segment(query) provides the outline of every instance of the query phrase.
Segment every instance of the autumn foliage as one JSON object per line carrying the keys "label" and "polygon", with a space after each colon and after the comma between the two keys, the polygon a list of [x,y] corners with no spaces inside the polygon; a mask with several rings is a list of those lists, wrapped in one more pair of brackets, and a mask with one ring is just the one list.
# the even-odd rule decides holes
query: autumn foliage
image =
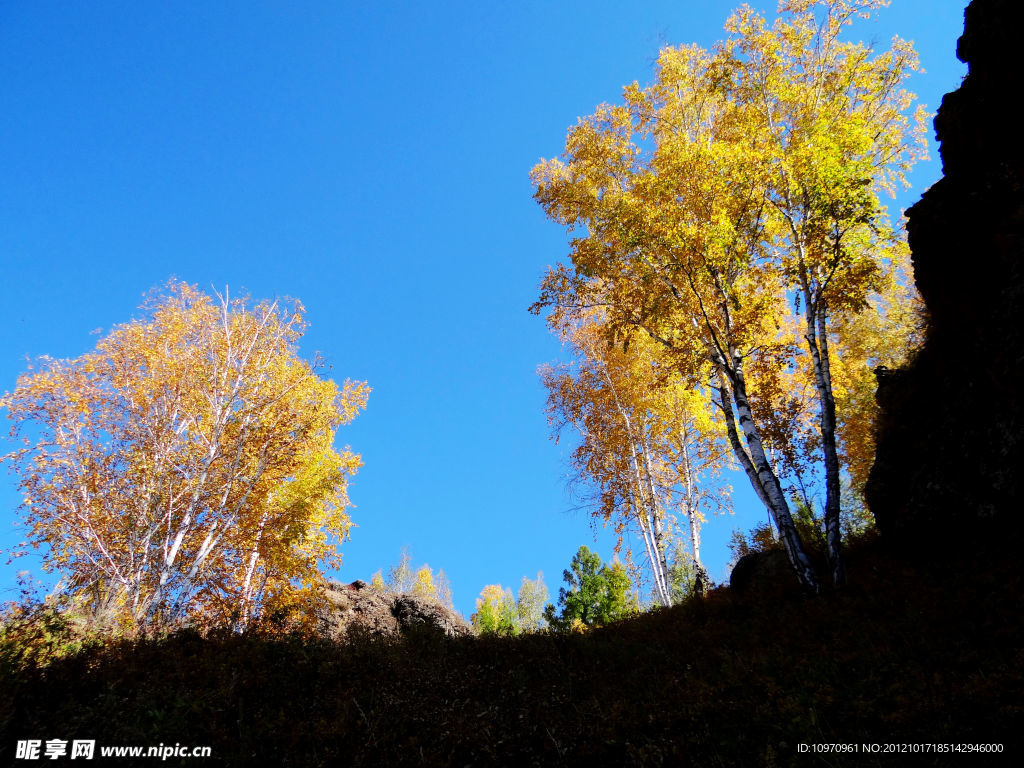
{"label": "autumn foliage", "polygon": [[112,329],[91,352],[73,360],[46,360],[19,379],[17,389],[3,397],[13,436],[24,446],[4,457],[19,477],[29,544],[43,549],[46,568],[62,572],[61,591],[82,611],[99,621],[148,626],[192,620],[243,625],[267,606],[287,604],[318,581],[321,567],[340,564],[338,546],[349,530],[347,483],[360,464],[358,455],[333,447],[336,430],[364,408],[369,390],[365,383],[337,384],[318,375],[323,363],[300,359],[296,346],[307,325],[298,301],[250,302],[247,298],[211,297],[191,286],[173,282],[144,303],[141,317]]}
{"label": "autumn foliage", "polygon": [[[672,575],[682,569],[704,574],[700,551],[700,529],[708,514],[729,511],[731,487],[724,480],[723,470],[731,464],[722,421],[707,399],[676,371],[668,354],[654,341],[642,335],[634,337],[628,345],[608,344],[604,337],[603,314],[592,312],[567,320],[557,328],[565,346],[577,359],[571,364],[541,366],[540,375],[547,392],[547,417],[557,441],[568,431],[575,431],[581,438],[570,459],[578,487],[593,490],[592,507],[595,518],[615,529],[620,551],[628,533],[639,533],[654,599],[663,606],[672,604]],[[626,560],[639,586],[644,580],[630,547],[625,548]]]}
{"label": "autumn foliage", "polygon": [[[662,363],[718,414],[724,443],[772,518],[799,579],[809,591],[819,591],[822,578],[808,558],[793,519],[794,501],[819,510],[827,536],[830,581],[844,582],[840,535],[842,485],[862,487],[874,404],[863,396],[872,366],[906,351],[894,347],[912,334],[890,326],[913,317],[905,305],[914,301],[899,284],[908,257],[903,232],[892,224],[881,198],[905,182],[906,172],[923,153],[923,110],[912,111],[913,97],[903,86],[918,64],[911,44],[896,38],[884,52],[844,40],[841,33],[859,16],[870,16],[884,2],[786,0],[774,25],[744,6],[727,21],[728,37],[708,51],[695,45],[663,48],[651,86],[627,85],[620,105],[601,105],[569,131],[562,157],[541,161],[532,172],[536,198],[549,216],[572,233],[570,262],[548,269],[534,312],[546,312],[555,331],[597,314],[605,344],[624,348],[643,335],[663,347]],[[857,321],[865,313],[881,318],[875,323]]]}

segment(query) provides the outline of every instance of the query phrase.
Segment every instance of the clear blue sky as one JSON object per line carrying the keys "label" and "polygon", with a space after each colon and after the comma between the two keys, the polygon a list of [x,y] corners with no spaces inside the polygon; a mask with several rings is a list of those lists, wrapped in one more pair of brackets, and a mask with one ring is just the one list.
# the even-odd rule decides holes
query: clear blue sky
{"label": "clear blue sky", "polygon": [[[521,577],[543,571],[553,597],[572,554],[584,542],[609,559],[613,542],[606,532],[595,540],[586,512],[575,512],[566,485],[570,444],[549,441],[536,367],[561,355],[542,320],[527,313],[545,267],[565,257],[568,237],[532,201],[528,172],[538,159],[560,153],[567,128],[602,101],[616,101],[624,84],[650,81],[657,51],[666,44],[715,42],[734,2],[396,2],[53,2],[24,0],[0,3],[0,391],[12,390],[29,357],[77,357],[96,343],[90,331],[130,319],[144,292],[174,276],[205,288],[229,286],[258,298],[289,294],[304,301],[311,326],[301,349],[326,355],[334,378],[366,379],[373,388],[367,411],[339,434],[366,462],[351,487],[355,528],[338,579],[354,581],[396,561],[402,547],[451,577],[456,606],[468,616],[485,583],[518,587]],[[927,73],[915,77],[911,87],[933,111],[966,71],[954,55],[964,4],[955,0],[896,0],[875,25],[853,29],[851,36],[885,45],[893,33],[914,40]],[[729,532],[766,519],[747,493],[734,517],[709,520],[704,533],[705,555],[714,577],[724,579]],[[17,542],[15,480],[0,469],[0,547]],[[941,173],[935,160],[920,166],[893,209],[907,207]],[[15,567],[0,569],[0,599],[11,598]],[[774,16],[773,3],[753,3]]]}

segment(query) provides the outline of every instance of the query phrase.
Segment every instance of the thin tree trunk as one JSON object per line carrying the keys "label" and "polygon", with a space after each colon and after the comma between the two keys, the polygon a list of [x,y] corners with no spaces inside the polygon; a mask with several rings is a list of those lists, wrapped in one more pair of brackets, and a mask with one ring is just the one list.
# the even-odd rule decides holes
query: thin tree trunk
{"label": "thin tree trunk", "polygon": [[648,560],[652,565],[652,575],[654,579],[655,589],[659,602],[666,606],[671,604],[671,599],[666,599],[664,586],[660,580],[655,567],[653,564],[657,561],[655,540],[653,532],[651,529],[651,522],[643,510],[644,506],[641,499],[639,506],[641,511],[638,517],[638,521],[643,539]]}
{"label": "thin tree trunk", "polygon": [[[666,606],[671,605],[671,597],[667,582],[667,576],[663,565],[664,561],[659,544],[659,537],[657,529],[657,518],[658,512],[655,500],[648,496],[639,462],[636,453],[637,449],[630,431],[631,453],[631,462],[634,472],[634,482],[637,490],[638,504],[638,519],[645,542],[646,549],[659,602]],[[630,423],[627,417],[626,423],[628,430]]]}
{"label": "thin tree trunk", "polygon": [[839,462],[836,441],[836,408],[832,386],[826,320],[826,309],[823,305],[818,314],[819,333],[818,337],[821,350],[821,364],[826,391],[826,396],[822,421],[822,432],[826,455],[826,476],[827,498],[825,514],[826,536],[829,559],[834,585],[843,585],[846,580],[845,565],[842,552],[841,515],[841,490]]}
{"label": "thin tree trunk", "polygon": [[641,438],[643,446],[648,495],[652,517],[652,528],[654,535],[655,551],[658,569],[661,578],[664,597],[667,601],[666,605],[671,605],[671,591],[668,581],[668,567],[665,553],[664,530],[664,517],[659,508],[658,497],[654,482],[654,473],[651,461],[651,451],[647,441],[646,435],[642,433]]}
{"label": "thin tree trunk", "polygon": [[697,501],[694,489],[694,481],[688,443],[685,426],[680,426],[681,454],[683,462],[683,473],[685,492],[684,498],[685,510],[688,519],[691,548],[691,555],[696,573],[694,578],[693,593],[703,598],[708,579],[707,572],[700,559],[700,536],[698,518]]}
{"label": "thin tree trunk", "polygon": [[260,522],[255,541],[249,556],[242,588],[241,599],[241,614],[236,625],[238,631],[244,630],[250,620],[253,604],[253,597],[255,590],[253,579],[259,559],[259,548],[265,528],[269,519],[269,514],[264,513]]}
{"label": "thin tree trunk", "polygon": [[766,506],[775,523],[787,554],[801,584],[810,591],[818,593],[821,588],[814,568],[806,554],[797,532],[784,493],[766,455],[749,406],[742,369],[742,361],[737,357],[729,377],[719,371],[719,382],[725,379],[731,384],[732,400],[735,404],[746,445],[746,449],[741,445],[736,428],[736,418],[724,384],[719,387],[729,438],[735,454],[759,497]]}
{"label": "thin tree trunk", "polygon": [[826,495],[825,512],[826,542],[832,581],[837,586],[845,583],[845,570],[842,556],[840,518],[841,513],[839,463],[836,441],[836,408],[832,388],[827,336],[827,310],[820,296],[813,300],[806,277],[802,277],[805,303],[806,327],[805,339],[811,356],[820,409],[819,423],[826,474]]}
{"label": "thin tree trunk", "polygon": [[669,589],[663,549],[660,545],[657,527],[659,512],[650,475],[649,459],[646,464],[648,475],[646,484],[638,457],[641,449],[638,445],[629,415],[619,399],[616,387],[606,368],[601,368],[615,401],[616,407],[623,421],[630,444],[630,458],[634,473],[634,480],[641,503],[638,513],[638,520],[645,538],[645,544],[658,599],[665,606],[671,605],[671,593]]}

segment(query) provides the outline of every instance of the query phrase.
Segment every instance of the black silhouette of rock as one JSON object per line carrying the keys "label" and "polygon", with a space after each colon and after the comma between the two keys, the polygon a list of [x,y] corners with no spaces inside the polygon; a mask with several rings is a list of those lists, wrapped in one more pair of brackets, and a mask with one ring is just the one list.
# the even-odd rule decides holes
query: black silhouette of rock
{"label": "black silhouette of rock", "polygon": [[730,577],[730,589],[737,595],[763,594],[795,590],[799,588],[799,583],[785,551],[781,549],[766,549],[768,550],[750,552],[739,559],[733,568]]}
{"label": "black silhouette of rock", "polygon": [[468,623],[453,611],[436,603],[411,595],[397,595],[379,591],[363,581],[358,580],[348,585],[330,581],[324,591],[325,602],[316,612],[320,632],[329,638],[342,639],[352,631],[367,632],[392,637],[420,629],[435,629],[449,636],[463,636],[473,634]]}
{"label": "black silhouette of rock", "polygon": [[945,175],[908,212],[908,229],[916,284],[928,307],[929,325],[924,347],[908,367],[897,371],[877,370],[880,415],[876,459],[865,493],[884,539],[904,549],[929,553],[1016,540],[1024,528],[1024,421],[1020,397],[1024,366],[1024,284],[1020,270],[1024,245],[1024,144],[1017,110],[1024,74],[1024,4],[1018,0],[973,0],[965,12],[965,27],[956,55],[970,66],[960,89],[945,96],[935,121]]}

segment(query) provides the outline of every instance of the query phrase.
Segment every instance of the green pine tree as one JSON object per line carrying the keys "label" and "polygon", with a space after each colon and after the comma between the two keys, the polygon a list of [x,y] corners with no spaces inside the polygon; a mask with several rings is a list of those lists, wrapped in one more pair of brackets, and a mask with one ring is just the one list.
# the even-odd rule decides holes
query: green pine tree
{"label": "green pine tree", "polygon": [[563,572],[563,579],[569,587],[560,589],[558,602],[561,612],[556,615],[556,607],[549,603],[544,611],[544,617],[552,628],[559,630],[567,630],[579,625],[589,627],[600,626],[632,614],[638,610],[636,598],[629,594],[631,583],[625,569],[621,563],[604,564],[598,554],[590,551],[586,546],[581,546],[573,558],[570,569]]}

